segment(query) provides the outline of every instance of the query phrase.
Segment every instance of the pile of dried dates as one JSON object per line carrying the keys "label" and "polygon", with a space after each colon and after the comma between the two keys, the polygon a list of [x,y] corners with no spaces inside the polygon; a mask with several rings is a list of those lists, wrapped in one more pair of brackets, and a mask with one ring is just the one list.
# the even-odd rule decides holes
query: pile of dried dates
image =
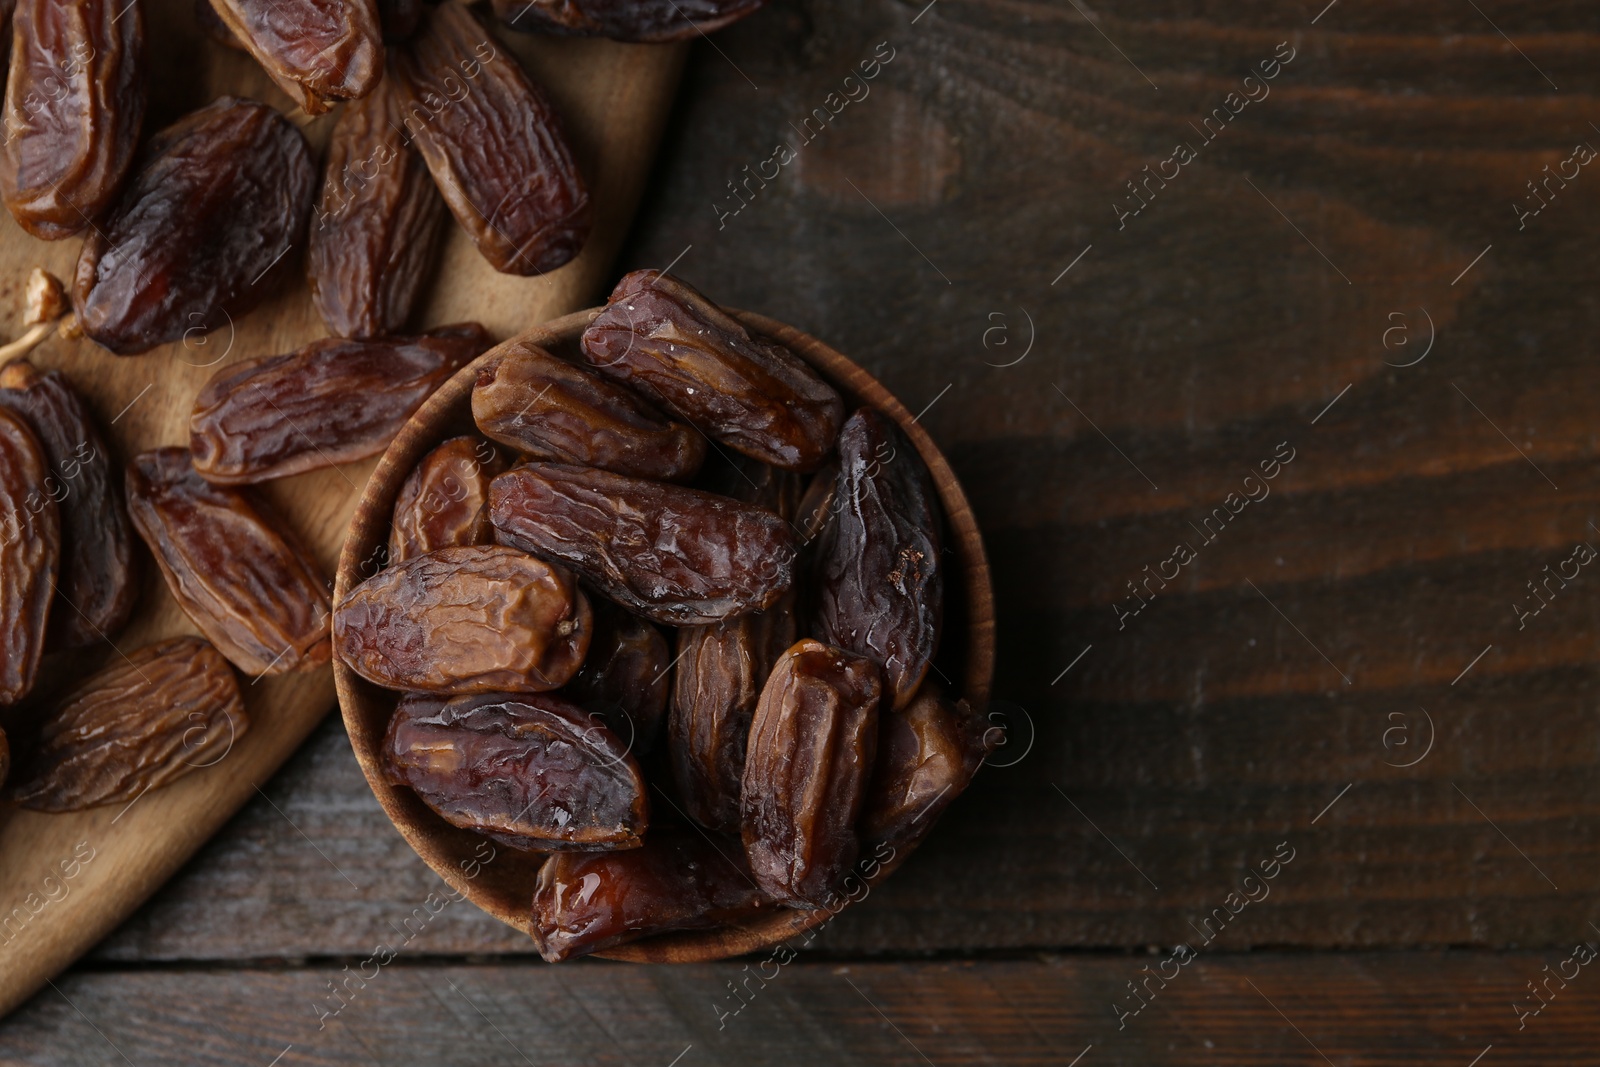
{"label": "pile of dried dates", "polygon": [[1000,733],[931,678],[943,617],[942,519],[933,482],[917,451],[886,416],[867,406],[847,415],[842,397],[786,346],[754,332],[675,277],[645,270],[624,277],[569,357],[517,337],[481,358],[470,402],[478,434],[450,438],[422,458],[397,494],[385,560],[333,608],[333,654],[365,680],[401,693],[381,746],[381,771],[451,825],[545,857],[532,896],[530,929],[546,959],[556,961],[661,932],[736,924],[784,908],[837,908],[853,871],[858,881],[916,842],[970,780]]}

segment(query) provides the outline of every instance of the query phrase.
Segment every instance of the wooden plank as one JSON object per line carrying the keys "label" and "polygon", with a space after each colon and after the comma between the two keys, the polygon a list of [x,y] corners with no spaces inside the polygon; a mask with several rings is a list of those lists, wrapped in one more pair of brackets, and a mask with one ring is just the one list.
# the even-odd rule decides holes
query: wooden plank
{"label": "wooden plank", "polygon": [[[585,963],[553,969],[540,964],[408,965],[404,953],[385,966],[358,958],[311,968],[230,971],[178,968],[138,972],[70,973],[0,1026],[0,1059],[18,1065],[183,1062],[193,1064],[425,1064],[656,1065],[835,1063],[846,1065],[1146,1065],[1204,1063],[1396,1067],[1424,1064],[1594,1064],[1597,1038],[1594,976],[1572,961],[1565,989],[1553,978],[1541,1014],[1520,1020],[1512,1003],[1536,1004],[1524,983],[1564,966],[1571,948],[1540,953],[1439,953],[1215,956],[1165,967],[1172,980],[1150,979],[1142,1011],[1126,985],[1157,973],[1164,956],[1078,956],[988,962],[727,964],[662,967]],[[342,1001],[328,990],[336,980],[348,983]]]}

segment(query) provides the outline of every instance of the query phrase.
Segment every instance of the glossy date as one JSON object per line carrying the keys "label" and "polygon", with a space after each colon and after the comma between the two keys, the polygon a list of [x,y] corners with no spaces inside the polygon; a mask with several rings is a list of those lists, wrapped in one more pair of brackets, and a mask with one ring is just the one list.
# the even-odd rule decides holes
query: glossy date
{"label": "glossy date", "polygon": [[126,486],[133,525],[155,558],[177,603],[228,660],[248,675],[263,675],[315,668],[330,662],[330,609],[326,583],[308,552],[249,491],[208,483],[194,471],[187,449],[169,447],[141,454],[128,466]]}
{"label": "glossy date", "polygon": [[537,692],[558,688],[571,678],[583,661],[592,637],[593,623],[589,602],[568,572],[512,548],[492,545],[445,548],[390,566],[352,590],[334,612],[333,637],[340,660],[369,681],[388,688],[432,693]]}
{"label": "glossy date", "polygon": [[372,91],[384,74],[384,51],[375,0],[212,0],[216,14],[284,92],[310,116],[326,112],[334,101],[359,98]]}
{"label": "glossy date", "polygon": [[601,599],[594,602],[595,633],[582,667],[563,691],[592,714],[598,714],[631,751],[642,756],[652,750],[666,710],[672,663],[667,641],[653,624]]}
{"label": "glossy date", "polygon": [[394,506],[387,556],[388,563],[397,563],[441,548],[491,544],[493,539],[487,513],[490,481],[505,468],[505,459],[490,442],[473,434],[447,440],[425,455],[402,484]]}
{"label": "glossy date", "polygon": [[15,704],[33,688],[43,652],[60,560],[60,521],[57,501],[47,490],[49,467],[47,455],[23,417],[0,406],[0,705]]}
{"label": "glossy date", "polygon": [[498,476],[491,486],[490,516],[498,541],[570,566],[615,601],[654,621],[678,625],[704,624],[772,605],[792,583],[795,543],[786,522],[769,510],[696,490],[617,475],[595,469],[548,463],[531,463]]}
{"label": "glossy date", "polygon": [[882,710],[875,770],[860,822],[860,834],[867,843],[886,843],[897,851],[906,851],[926,834],[951,802],[967,788],[986,756],[1002,742],[1004,730],[977,714],[964,700],[953,704],[930,679],[903,710]]}
{"label": "glossy date", "polygon": [[382,451],[411,415],[448,377],[493,343],[480,325],[469,323],[444,328],[416,337],[363,341],[323,338],[294,353],[232,363],[218,372],[198,395],[190,421],[190,444],[196,470],[209,481],[232,485],[255,483],[362,458]]}
{"label": "glossy date", "polygon": [[381,764],[387,779],[412,789],[425,804],[451,824],[527,851],[603,851],[639,848],[650,818],[646,785],[636,763],[611,731],[576,706],[551,694],[459,696],[447,701],[412,695],[399,701],[382,742]]}

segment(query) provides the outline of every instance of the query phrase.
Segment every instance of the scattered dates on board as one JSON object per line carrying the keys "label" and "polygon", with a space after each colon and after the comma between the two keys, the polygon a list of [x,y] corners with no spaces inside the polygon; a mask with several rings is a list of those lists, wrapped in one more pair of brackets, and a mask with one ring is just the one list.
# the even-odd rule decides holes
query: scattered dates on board
{"label": "scattered dates on board", "polygon": [[334,608],[333,654],[365,681],[401,693],[379,753],[380,773],[450,825],[543,857],[528,927],[545,958],[558,961],[668,931],[709,929],[787,910],[837,909],[897,854],[914,847],[1004,734],[929,680],[943,625],[942,516],[932,479],[916,449],[888,418],[867,407],[846,416],[845,399],[804,360],[671,276],[644,271],[626,277],[578,344],[552,349],[531,334],[505,342],[478,359],[470,404],[477,431],[419,451],[394,503],[390,538]]}

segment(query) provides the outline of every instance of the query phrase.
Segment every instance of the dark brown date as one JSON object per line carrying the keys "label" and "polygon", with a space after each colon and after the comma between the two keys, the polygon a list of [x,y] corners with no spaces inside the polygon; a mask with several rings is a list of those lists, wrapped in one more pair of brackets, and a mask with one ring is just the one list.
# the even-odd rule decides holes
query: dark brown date
{"label": "dark brown date", "polygon": [[931,478],[916,451],[887,417],[873,409],[861,408],[846,423],[839,440],[841,470],[833,518],[819,547],[816,626],[820,640],[871,658],[885,668],[887,704],[897,709],[906,707],[926,674],[938,646],[943,604],[940,514]]}
{"label": "dark brown date", "polygon": [[[770,607],[707,626],[679,628],[669,723],[669,747],[673,775],[688,815],[703,826],[737,834],[740,823],[740,791],[750,725],[758,698],[775,662],[797,640],[796,589],[792,588]],[[792,519],[798,506],[800,477],[742,457],[729,467],[718,484],[730,497],[769,508],[785,520]]]}
{"label": "dark brown date", "polygon": [[375,0],[212,0],[215,12],[275,82],[306,114],[315,115],[328,111],[333,101],[359,98],[372,91],[384,74],[384,50]]}
{"label": "dark brown date", "polygon": [[76,269],[73,306],[85,334],[118,355],[136,354],[178,339],[201,345],[210,331],[226,337],[230,322],[256,306],[268,294],[272,269],[301,238],[315,187],[315,172],[304,136],[276,110],[259,102],[223,97],[158,133],[150,142],[148,158],[123,192],[108,220],[87,235]]}
{"label": "dark brown date", "polygon": [[983,719],[964,701],[952,704],[931,681],[924,684],[906,708],[881,712],[876,764],[859,828],[865,842],[890,845],[896,852],[903,852],[924,836],[951,802],[965,790],[988,754],[1002,741],[1004,729]]}
{"label": "dark brown date", "polygon": [[502,50],[465,4],[449,3],[432,8],[423,29],[395,66],[408,94],[402,128],[422,153],[450,209],[497,272],[530,276],[554,270],[575,257],[586,242],[593,221],[590,199],[559,118],[543,91],[533,84],[513,56]]}
{"label": "dark brown date", "polygon": [[666,710],[672,663],[667,641],[653,624],[603,600],[594,603],[595,629],[585,662],[565,688],[565,693],[591,713],[598,714],[631,751],[641,756],[647,754],[654,746]]}
{"label": "dark brown date", "polygon": [[742,838],[757,885],[777,900],[801,905],[822,906],[836,895],[857,858],[860,844],[856,827],[875,759],[882,682],[875,662],[806,638],[793,646],[777,662],[759,700],[751,728],[741,792]]}
{"label": "dark brown date", "polygon": [[494,9],[504,24],[513,29],[564,36],[604,37],[629,42],[661,42],[683,40],[719,29],[743,18],[762,7],[767,0],[494,0]]}
{"label": "dark brown date", "polygon": [[57,501],[47,490],[49,467],[46,453],[23,417],[0,406],[0,706],[16,703],[33,688],[44,647],[60,560],[60,521]]}
{"label": "dark brown date", "polygon": [[795,543],[785,521],[766,509],[674,485],[631,478],[594,469],[549,463],[531,463],[498,476],[491,485],[490,518],[500,542],[570,566],[615,601],[654,621],[678,625],[704,624],[772,605],[792,583]]}
{"label": "dark brown date", "polygon": [[571,703],[550,694],[460,696],[442,703],[435,698],[408,696],[399,702],[386,732],[381,759],[385,775],[393,784],[408,786],[429,807],[450,824],[531,851],[610,851],[640,847],[650,816],[645,780],[623,744],[599,721]]}
{"label": "dark brown date", "polygon": [[370,95],[346,105],[332,132],[326,159],[321,196],[309,228],[308,273],[315,305],[330,331],[337,336],[365,339],[403,333],[432,271],[447,212],[422,157],[412,149],[398,126],[401,93],[394,78],[386,78]]}
{"label": "dark brown date", "polygon": [[143,72],[144,28],[140,6],[127,0],[19,0],[13,16],[12,54],[5,97],[5,138],[0,157],[0,190],[15,220],[32,235],[49,240],[63,239],[88,227],[109,209],[131,164],[147,103]]}
{"label": "dark brown date", "polygon": [[697,472],[707,452],[704,438],[690,426],[670,420],[625,389],[530,342],[515,339],[502,344],[480,370],[472,395],[473,416],[482,433],[531,457],[605,469],[620,474],[671,481],[685,480]]}
{"label": "dark brown date", "polygon": [[132,523],[154,556],[177,603],[226,658],[249,676],[317,668],[330,661],[330,606],[326,583],[312,557],[249,491],[210,484],[194,471],[187,449],[165,448],[138,455],[128,467],[126,484]]}
{"label": "dark brown date", "polygon": [[833,448],[844,409],[838,393],[783,345],[755,335],[689,285],[669,275],[647,270],[627,274],[612,292],[607,306],[581,336],[582,353],[601,373],[626,384],[715,439],[744,454],[782,469],[809,470],[818,466]]}
{"label": "dark brown date", "polygon": [[494,540],[487,513],[490,481],[505,468],[505,461],[492,444],[474,434],[449,439],[426,454],[404,482],[396,498],[387,553],[388,563],[401,562],[440,548],[491,544]]}
{"label": "dark brown date", "polygon": [[594,626],[589,602],[568,572],[512,548],[493,545],[444,548],[391,566],[354,588],[336,609],[333,626],[334,644],[341,661],[367,680],[389,688],[432,693],[539,692],[564,686],[583,662]]}
{"label": "dark brown date", "polygon": [[749,918],[772,908],[772,901],[754,885],[737,839],[714,842],[685,827],[655,827],[639,850],[598,854],[565,853],[550,856],[541,867],[533,898],[529,931],[545,960],[552,963],[671,930],[703,929]]}
{"label": "dark brown date", "polygon": [[190,444],[197,472],[217,484],[249,484],[351,461],[381,452],[420,405],[458,369],[493,343],[481,326],[472,323],[448,327],[417,337],[365,341],[322,339],[291,354],[237,362],[221,369],[199,393],[190,421]]}
{"label": "dark brown date", "polygon": [[16,788],[15,797],[24,807],[45,812],[68,812],[112,803],[129,803],[145,792],[165,785],[193,771],[218,764],[249,725],[234,672],[212,645],[196,637],[179,637],[141,649],[89,678],[63,701],[44,722],[30,780]]}
{"label": "dark brown date", "polygon": [[110,638],[128,621],[140,592],[133,540],[113,459],[85,404],[61,371],[41,372],[24,359],[0,368],[0,405],[25,419],[41,446],[50,469],[43,490],[59,502],[61,533],[60,577],[54,605],[51,611],[47,644],[52,650],[84,647]]}

